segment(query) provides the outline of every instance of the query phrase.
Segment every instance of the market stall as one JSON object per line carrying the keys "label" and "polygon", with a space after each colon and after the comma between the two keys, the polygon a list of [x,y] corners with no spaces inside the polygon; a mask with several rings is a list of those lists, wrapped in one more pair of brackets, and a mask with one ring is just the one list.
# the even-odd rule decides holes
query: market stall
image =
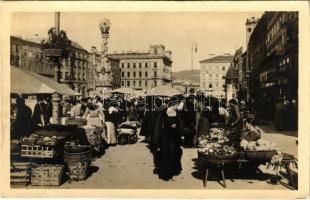
{"label": "market stall", "polygon": [[[97,144],[96,138],[92,137],[96,129],[95,127],[86,127],[86,120],[81,118],[65,118],[60,121],[59,110],[61,95],[75,96],[80,95],[66,86],[58,83],[53,80],[35,73],[27,71],[11,66],[11,94],[18,94],[19,96],[36,95],[48,95],[52,96],[53,113],[51,125],[39,126],[32,127],[27,134],[11,141],[11,185],[16,186],[21,185],[25,186],[29,184],[36,186],[58,186],[67,180],[77,181],[87,179],[89,166],[94,157],[94,150]],[[15,120],[13,116],[11,120]],[[59,124],[62,120],[62,125]]]}
{"label": "market stall", "polygon": [[[257,167],[261,164],[265,164],[274,171],[274,174],[270,176],[270,184],[278,184],[281,178],[280,173],[282,167],[286,173],[289,183],[288,188],[297,189],[297,174],[291,169],[292,165],[297,168],[297,160],[291,155],[285,153],[276,147],[275,143],[267,141],[263,139],[256,139],[252,140],[248,138],[249,130],[243,130],[237,134],[230,127],[221,126],[221,128],[215,127],[211,128],[208,136],[199,138],[199,142],[198,157],[203,165],[204,173],[203,184],[206,188],[208,178],[210,171],[215,172],[215,171],[219,172],[224,187],[226,187],[225,176],[225,165],[237,164],[239,167],[237,173],[241,173],[242,165],[250,163]],[[238,135],[239,139],[231,135]]]}

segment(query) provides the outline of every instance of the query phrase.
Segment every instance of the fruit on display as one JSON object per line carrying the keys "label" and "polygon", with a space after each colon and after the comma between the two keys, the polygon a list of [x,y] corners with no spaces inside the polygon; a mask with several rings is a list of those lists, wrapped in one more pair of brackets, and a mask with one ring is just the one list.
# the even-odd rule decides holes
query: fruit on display
{"label": "fruit on display", "polygon": [[210,135],[211,139],[215,138],[219,139],[219,140],[223,138],[225,134],[225,129],[221,128],[211,128],[210,131]]}
{"label": "fruit on display", "polygon": [[198,149],[198,152],[202,153],[206,155],[213,156],[231,156],[235,154],[236,152],[235,148],[227,145],[222,145],[218,143],[207,143],[205,147]]}
{"label": "fruit on display", "polygon": [[20,139],[20,143],[24,145],[41,145],[52,146],[56,145],[57,141],[64,139],[64,137],[62,136],[45,136],[34,134],[32,134],[28,137],[23,137]]}
{"label": "fruit on display", "polygon": [[267,141],[267,140],[260,139],[256,141],[250,141],[250,142],[244,139],[242,141],[241,139],[240,146],[245,150],[258,151],[262,151],[279,150],[276,147],[275,143]]}
{"label": "fruit on display", "polygon": [[224,136],[220,138],[214,137],[213,138],[209,136],[200,136],[199,138],[198,136],[198,141],[199,147],[203,147],[205,146],[209,143],[224,143],[229,141],[229,139],[228,138]]}

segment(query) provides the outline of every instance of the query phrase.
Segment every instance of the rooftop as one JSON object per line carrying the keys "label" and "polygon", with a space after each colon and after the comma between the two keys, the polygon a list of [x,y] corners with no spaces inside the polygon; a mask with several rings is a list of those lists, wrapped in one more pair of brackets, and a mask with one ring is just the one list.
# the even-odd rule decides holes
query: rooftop
{"label": "rooftop", "polygon": [[[41,45],[42,40],[46,40],[46,38],[39,37],[29,38],[24,38],[20,36],[16,36],[12,35],[11,37],[14,37],[24,41],[33,43]],[[85,51],[88,51],[84,48],[78,43],[74,41],[72,41],[72,46],[75,48]]]}
{"label": "rooftop", "polygon": [[226,80],[229,79],[237,79],[238,78],[238,74],[236,70],[231,66],[230,66],[226,74]]}
{"label": "rooftop", "polygon": [[201,63],[228,63],[232,62],[232,61],[234,57],[235,56],[229,55],[219,55],[221,56],[216,56],[211,58],[199,61]]}
{"label": "rooftop", "polygon": [[127,52],[123,53],[115,53],[109,54],[109,58],[110,57],[118,59],[147,59],[162,58],[166,59],[170,61],[171,61],[171,59],[165,55],[161,54],[152,54],[144,52]]}

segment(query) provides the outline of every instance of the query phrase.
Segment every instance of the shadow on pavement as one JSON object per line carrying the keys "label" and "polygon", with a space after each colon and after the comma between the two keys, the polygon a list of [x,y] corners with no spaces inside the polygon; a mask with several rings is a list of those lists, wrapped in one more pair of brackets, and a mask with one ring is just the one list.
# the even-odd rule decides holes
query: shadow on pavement
{"label": "shadow on pavement", "polygon": [[[225,174],[225,179],[228,180],[234,181],[234,179],[253,180],[267,181],[270,177],[272,175],[268,174],[263,173],[258,169],[259,163],[251,163],[243,164],[240,169],[239,171],[238,167],[238,163],[231,163],[229,164],[225,164],[224,168]],[[201,180],[203,180],[205,173],[204,165],[203,161],[197,158],[195,158],[191,160],[194,162],[193,171],[191,174],[194,178]],[[210,169],[209,171],[208,180],[216,180],[218,181],[221,176],[219,171]]]}

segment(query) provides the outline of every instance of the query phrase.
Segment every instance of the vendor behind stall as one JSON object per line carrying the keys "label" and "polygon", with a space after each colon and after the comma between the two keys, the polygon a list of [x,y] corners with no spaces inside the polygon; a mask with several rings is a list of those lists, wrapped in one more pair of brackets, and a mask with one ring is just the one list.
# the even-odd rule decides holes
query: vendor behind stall
{"label": "vendor behind stall", "polygon": [[45,115],[45,105],[43,101],[43,98],[40,96],[38,96],[37,99],[37,103],[34,108],[34,111],[32,117],[32,124],[34,127],[39,126],[45,126],[44,113]]}
{"label": "vendor behind stall", "polygon": [[16,100],[16,118],[12,126],[12,131],[11,138],[14,139],[18,139],[23,136],[28,136],[28,135],[31,131],[31,116],[32,112],[30,108],[25,104],[25,99],[21,97],[18,97]]}
{"label": "vendor behind stall", "polygon": [[230,113],[229,125],[237,131],[238,131],[242,130],[243,126],[243,123],[241,115],[239,106],[236,100],[235,99],[231,99],[230,101],[229,99],[229,115]]}
{"label": "vendor behind stall", "polygon": [[250,119],[246,119],[244,123],[244,127],[247,131],[247,133],[248,134],[244,135],[244,139],[246,139],[248,141],[256,141],[261,138],[261,133],[259,129],[254,126],[254,124],[252,124]]}
{"label": "vendor behind stall", "polygon": [[72,107],[70,113],[71,113],[71,117],[74,117],[81,116],[82,111],[81,110],[81,105],[79,101],[80,100],[72,100]]}

